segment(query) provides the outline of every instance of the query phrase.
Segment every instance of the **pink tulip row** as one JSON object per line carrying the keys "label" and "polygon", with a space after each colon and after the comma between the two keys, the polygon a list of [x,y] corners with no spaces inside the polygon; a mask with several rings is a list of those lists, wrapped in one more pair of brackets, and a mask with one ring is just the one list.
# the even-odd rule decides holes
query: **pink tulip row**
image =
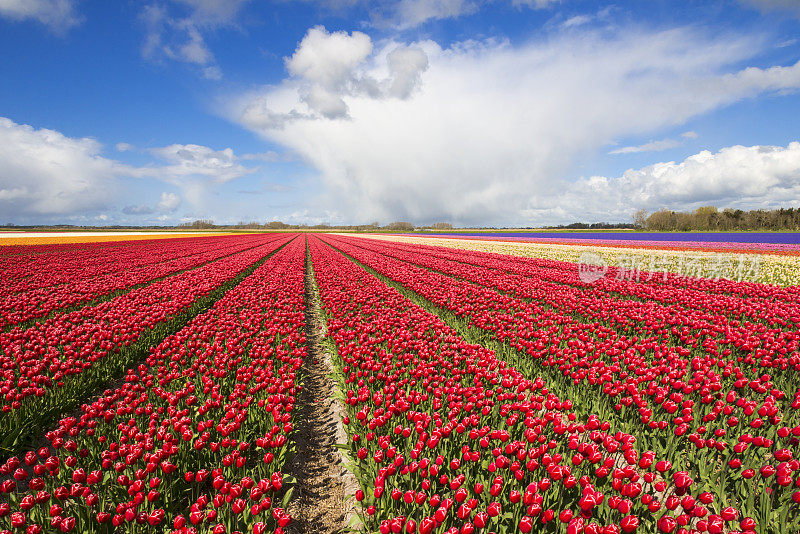
{"label": "pink tulip row", "polygon": [[[709,328],[701,323],[682,325],[675,335],[668,325],[698,319],[678,306],[665,315],[656,313],[664,305],[588,294],[582,289],[545,282],[543,290],[534,274],[528,283],[520,275],[507,284],[508,271],[476,267],[470,258],[467,263],[436,259],[421,247],[413,253],[388,244],[336,237],[324,238],[376,271],[406,286],[440,308],[465,327],[477,327],[506,344],[511,359],[515,351],[528,356],[554,389],[577,403],[583,415],[597,414],[613,422],[615,427],[634,434],[644,449],[654,451],[654,456],[690,473],[704,493],[716,495],[717,506],[731,502],[760,523],[759,532],[780,532],[772,514],[796,514],[800,483],[797,458],[791,454],[782,460],[769,456],[798,448],[800,391],[793,377],[798,363],[797,340],[789,330],[760,338],[780,348],[771,352],[743,346],[759,358],[731,355],[733,351],[705,341]],[[632,318],[619,310],[640,310]],[[502,282],[502,293],[490,288]],[[514,296],[519,292],[526,292],[526,299]],[[734,335],[729,327],[723,332],[729,337]],[[654,315],[664,321],[649,322]],[[766,364],[772,374],[762,372]],[[771,497],[755,497],[754,492]]]}
{"label": "pink tulip row", "polygon": [[0,528],[4,534],[12,532],[100,532],[251,533],[281,532],[292,520],[282,507],[289,478],[282,470],[292,448],[293,407],[298,390],[298,373],[305,354],[303,279],[305,239],[292,236],[291,241],[206,311],[193,319],[183,329],[163,340],[140,365],[128,370],[123,383],[81,406],[80,414],[62,419],[56,429],[47,433],[47,445],[5,462],[0,468],[4,501],[0,503]]}
{"label": "pink tulip row", "polygon": [[111,300],[53,317],[24,330],[18,329],[0,334],[1,355],[0,394],[2,409],[0,416],[0,437],[11,450],[20,444],[14,441],[50,413],[60,414],[76,399],[80,400],[92,388],[130,366],[140,354],[131,348],[158,340],[168,333],[169,321],[191,310],[201,299],[289,241],[292,237],[275,236],[261,239],[263,244],[126,293]]}

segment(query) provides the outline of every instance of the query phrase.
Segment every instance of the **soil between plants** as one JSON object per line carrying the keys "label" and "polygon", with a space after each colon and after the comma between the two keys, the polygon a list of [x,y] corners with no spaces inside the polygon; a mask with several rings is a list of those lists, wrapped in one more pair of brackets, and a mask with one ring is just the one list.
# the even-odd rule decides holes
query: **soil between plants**
{"label": "soil between plants", "polygon": [[340,450],[334,446],[338,443],[347,443],[347,437],[342,423],[343,407],[335,396],[336,385],[331,376],[333,369],[330,357],[323,343],[325,335],[325,322],[322,315],[318,293],[314,279],[310,256],[306,257],[305,277],[306,333],[308,353],[302,367],[304,378],[296,406],[297,414],[294,432],[296,447],[296,454],[288,470],[297,480],[293,498],[286,509],[294,519],[287,529],[291,534],[310,533],[337,533],[347,531],[349,521],[355,514],[355,500],[347,498],[353,495],[358,486],[354,476],[346,467]]}

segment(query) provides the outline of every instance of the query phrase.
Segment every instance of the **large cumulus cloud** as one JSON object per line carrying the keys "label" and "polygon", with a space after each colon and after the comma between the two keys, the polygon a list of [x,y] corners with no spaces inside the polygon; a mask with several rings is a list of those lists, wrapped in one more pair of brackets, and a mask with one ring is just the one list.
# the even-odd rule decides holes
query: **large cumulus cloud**
{"label": "large cumulus cloud", "polygon": [[[765,45],[754,36],[711,36],[691,27],[654,32],[635,28],[578,32],[565,30],[547,39],[516,46],[497,40],[458,42],[444,49],[433,41],[404,42],[390,41],[371,42],[365,34],[329,33],[320,27],[311,29],[287,62],[288,76],[282,83],[232,98],[229,110],[232,119],[298,154],[317,170],[326,189],[315,207],[339,211],[343,221],[407,219],[424,222],[444,218],[467,224],[538,224],[551,221],[536,218],[541,199],[556,197],[576,174],[576,160],[605,151],[619,139],[675,127],[696,116],[740,100],[772,92],[795,91],[800,85],[800,63],[746,68],[739,66]],[[320,68],[313,61],[334,56],[340,59]],[[568,218],[585,219],[579,210]]]}

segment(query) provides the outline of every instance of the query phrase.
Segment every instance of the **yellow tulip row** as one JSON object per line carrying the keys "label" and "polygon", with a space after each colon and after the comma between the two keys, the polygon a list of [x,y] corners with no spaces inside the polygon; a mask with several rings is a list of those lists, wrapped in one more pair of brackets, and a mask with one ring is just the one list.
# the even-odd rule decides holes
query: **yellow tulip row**
{"label": "yellow tulip row", "polygon": [[41,235],[37,234],[30,237],[5,237],[0,232],[0,247],[6,246],[29,245],[39,245],[84,243],[141,240],[145,240],[179,238],[192,237],[214,236],[227,235],[224,233],[166,233],[132,234],[121,233],[112,235],[104,234],[93,235],[89,234],[75,235],[70,235],[70,233],[59,233],[55,232],[50,235]]}

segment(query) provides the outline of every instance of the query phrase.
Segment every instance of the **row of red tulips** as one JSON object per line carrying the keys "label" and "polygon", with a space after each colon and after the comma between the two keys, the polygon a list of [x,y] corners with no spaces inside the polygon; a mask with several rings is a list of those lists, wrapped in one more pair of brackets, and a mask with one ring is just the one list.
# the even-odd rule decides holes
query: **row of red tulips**
{"label": "row of red tulips", "polygon": [[[617,294],[643,293],[643,298],[650,299],[666,298],[668,302],[676,298],[682,303],[698,307],[713,306],[722,313],[729,314],[734,311],[749,312],[751,307],[769,307],[767,314],[771,320],[784,306],[789,305],[793,311],[789,315],[797,318],[800,286],[785,287],[747,282],[738,282],[722,278],[710,279],[699,278],[666,272],[638,271],[609,265],[607,274],[597,280],[581,280],[575,264],[562,261],[542,259],[476,251],[465,254],[460,250],[447,247],[394,243],[391,247],[401,250],[477,265],[490,267],[579,287],[601,288]],[[738,297],[747,301],[746,305],[739,303],[737,299],[726,300],[722,306],[717,305],[721,302],[711,297],[729,297]],[[653,268],[658,268],[658,261],[652,261]]]}
{"label": "row of red tulips", "polygon": [[[544,300],[553,292],[569,292],[582,302],[576,308],[576,313],[591,312],[593,307],[586,305],[597,299],[611,299],[634,308],[618,315],[634,314],[648,318],[653,314],[678,316],[679,322],[670,326],[693,327],[698,323],[717,332],[732,328],[740,337],[750,328],[765,326],[770,334],[779,334],[781,330],[795,330],[800,323],[800,296],[795,289],[752,284],[741,284],[738,293],[712,292],[688,286],[691,282],[671,284],[660,275],[646,273],[639,282],[611,274],[593,281],[582,280],[575,264],[477,252],[466,253],[447,248],[397,243],[387,247],[384,243],[372,240],[357,240],[352,243],[367,249],[384,253],[453,275],[461,276],[499,290],[511,292],[520,297]],[[740,344],[762,347],[761,339],[748,339]],[[769,289],[745,294],[744,290],[753,286]],[[737,284],[720,279],[710,283]],[[783,346],[768,346],[777,351]],[[699,280],[694,278],[686,278],[689,282]],[[681,316],[691,314],[690,319]],[[705,288],[710,285],[706,279]]]}
{"label": "row of red tulips", "polygon": [[[567,338],[577,337],[585,346],[582,352],[592,352],[592,347],[614,340],[620,333],[639,340],[637,350],[649,350],[656,346],[679,349],[682,354],[688,351],[697,357],[717,359],[717,367],[724,368],[731,360],[738,364],[745,363],[741,370],[752,380],[760,380],[764,368],[771,368],[774,386],[788,389],[795,386],[794,373],[800,369],[800,355],[797,350],[800,334],[790,330],[771,329],[756,335],[758,324],[733,325],[723,317],[699,313],[691,309],[687,310],[675,305],[666,307],[656,303],[614,299],[600,291],[594,292],[578,290],[568,286],[550,284],[518,275],[510,275],[504,271],[433,258],[422,254],[406,254],[388,246],[382,250],[366,246],[363,241],[357,241],[361,247],[447,274],[472,283],[495,289],[507,295],[521,297],[515,301],[528,306],[522,309],[529,315],[553,316],[565,331],[573,325],[579,330],[567,333]],[[586,336],[586,326],[592,327],[595,323],[613,329],[600,339],[596,336]],[[443,277],[445,284],[454,282]],[[758,366],[751,365],[757,358]],[[735,376],[730,382],[743,377]]]}
{"label": "row of red tulips", "polygon": [[[612,433],[609,424],[594,416],[579,422],[570,401],[560,399],[543,379],[503,361],[479,345],[468,344],[437,317],[416,306],[372,276],[355,268],[345,257],[313,239],[311,249],[322,302],[328,316],[328,331],[337,351],[348,412],[347,425],[356,474],[365,487],[355,495],[362,503],[367,528],[384,532],[456,532],[563,531],[571,533],[611,533],[660,530],[671,533],[679,525],[692,524],[716,533],[727,523],[748,528],[753,520],[739,517],[733,508],[716,515],[691,496],[692,482],[687,472],[674,471],[668,463],[639,465],[638,460],[652,457],[637,450],[635,437],[622,432]],[[654,493],[663,497],[667,504],[654,506]]]}
{"label": "row of red tulips", "polygon": [[201,315],[153,349],[145,362],[127,371],[124,382],[82,406],[79,415],[62,419],[56,429],[47,433],[48,446],[9,459],[0,469],[5,502],[0,503],[1,532],[103,532],[250,533],[279,532],[292,520],[282,507],[289,479],[281,470],[292,452],[292,411],[298,389],[298,371],[305,356],[303,282],[304,240],[296,237]]}
{"label": "row of red tulips", "polygon": [[[731,320],[722,315],[674,303],[667,306],[657,302],[616,298],[607,292],[593,288],[586,289],[543,281],[538,278],[539,273],[513,274],[501,269],[481,267],[472,264],[441,259],[422,253],[410,253],[377,243],[370,245],[359,239],[353,244],[493,289],[525,301],[522,311],[530,315],[553,316],[560,325],[562,338],[577,338],[589,346],[580,350],[591,352],[594,346],[608,343],[621,335],[638,340],[638,349],[656,346],[666,348],[673,347],[701,358],[709,358],[742,364],[750,380],[759,380],[763,369],[770,368],[774,384],[778,389],[795,391],[795,371],[800,370],[800,355],[797,351],[800,335],[795,329],[769,326],[759,322]],[[611,330],[609,335],[605,331],[599,340],[591,331],[596,323]]]}
{"label": "row of red tulips", "polygon": [[[23,291],[16,291],[0,296],[0,330],[63,310],[103,298],[107,299],[122,291],[172,275],[263,244],[263,239],[229,239],[225,241],[212,239],[207,241],[193,241],[192,246],[166,247],[162,250],[151,250],[145,245],[134,258],[111,256],[110,261],[74,270],[64,268],[59,279],[60,283],[53,285],[53,277],[46,278],[46,285]],[[15,274],[24,279],[34,272],[41,276],[40,267],[33,251],[26,267]],[[68,258],[79,265],[80,254],[76,253],[77,258]],[[66,278],[68,272],[71,276]]]}
{"label": "row of red tulips", "polygon": [[[194,237],[182,239],[166,239],[59,244],[47,245],[30,245],[14,247],[3,247],[0,251],[0,269],[8,275],[0,282],[0,295],[4,298],[14,293],[49,287],[110,273],[123,271],[149,265],[160,259],[170,259],[193,254],[202,249],[229,246],[233,241],[242,243],[245,236],[237,236],[235,240],[224,237]],[[257,242],[258,236],[249,236]]]}
{"label": "row of red tulips", "polygon": [[[526,277],[501,270],[439,259],[419,253],[407,253],[376,243],[370,247],[360,240],[355,243],[363,248],[406,261],[517,297],[534,306],[532,313],[542,315],[553,312],[561,324],[575,323],[580,327],[597,323],[613,329],[612,335],[620,333],[635,337],[642,343],[657,344],[666,347],[676,347],[700,356],[715,358],[724,362],[745,363],[744,371],[751,371],[750,378],[760,380],[761,369],[768,367],[774,375],[777,387],[793,385],[794,372],[800,369],[800,356],[797,352],[800,335],[792,329],[767,328],[757,323],[730,321],[724,317],[675,304],[668,306],[648,301],[617,299],[600,290],[577,289],[571,286],[547,283],[534,278],[538,273],[528,273]],[[589,342],[599,343],[596,338]],[[756,360],[758,367],[751,365]]]}
{"label": "row of red tulips", "polygon": [[22,445],[30,431],[47,423],[48,417],[57,416],[83,400],[86,394],[131,366],[152,346],[187,321],[220,292],[233,283],[235,278],[291,239],[285,236],[264,237],[261,245],[137,289],[95,306],[90,306],[37,323],[26,330],[17,329],[0,334],[1,355],[0,394],[2,409],[0,416],[0,436],[2,446],[13,451]]}
{"label": "row of red tulips", "polygon": [[[797,518],[800,479],[795,454],[800,433],[797,410],[800,403],[796,382],[791,386],[792,369],[784,371],[783,390],[768,373],[759,378],[759,368],[726,359],[722,356],[673,344],[660,343],[657,334],[630,338],[605,325],[577,321],[572,315],[558,312],[559,306],[569,308],[570,293],[556,293],[568,302],[545,307],[480,286],[391,258],[403,254],[394,250],[379,254],[367,248],[391,247],[385,244],[365,246],[361,240],[325,237],[347,253],[434,303],[462,328],[477,327],[505,343],[506,358],[515,361],[520,352],[527,355],[552,388],[578,404],[578,410],[585,418],[594,413],[613,422],[614,427],[635,435],[644,450],[651,450],[655,459],[669,462],[674,469],[687,471],[699,483],[694,486],[701,492],[715,495],[717,512],[731,503],[759,522],[759,532],[779,532]],[[475,274],[468,266],[457,273],[463,279]],[[443,270],[456,268],[451,264],[438,266]],[[419,254],[408,261],[423,262]]]}

